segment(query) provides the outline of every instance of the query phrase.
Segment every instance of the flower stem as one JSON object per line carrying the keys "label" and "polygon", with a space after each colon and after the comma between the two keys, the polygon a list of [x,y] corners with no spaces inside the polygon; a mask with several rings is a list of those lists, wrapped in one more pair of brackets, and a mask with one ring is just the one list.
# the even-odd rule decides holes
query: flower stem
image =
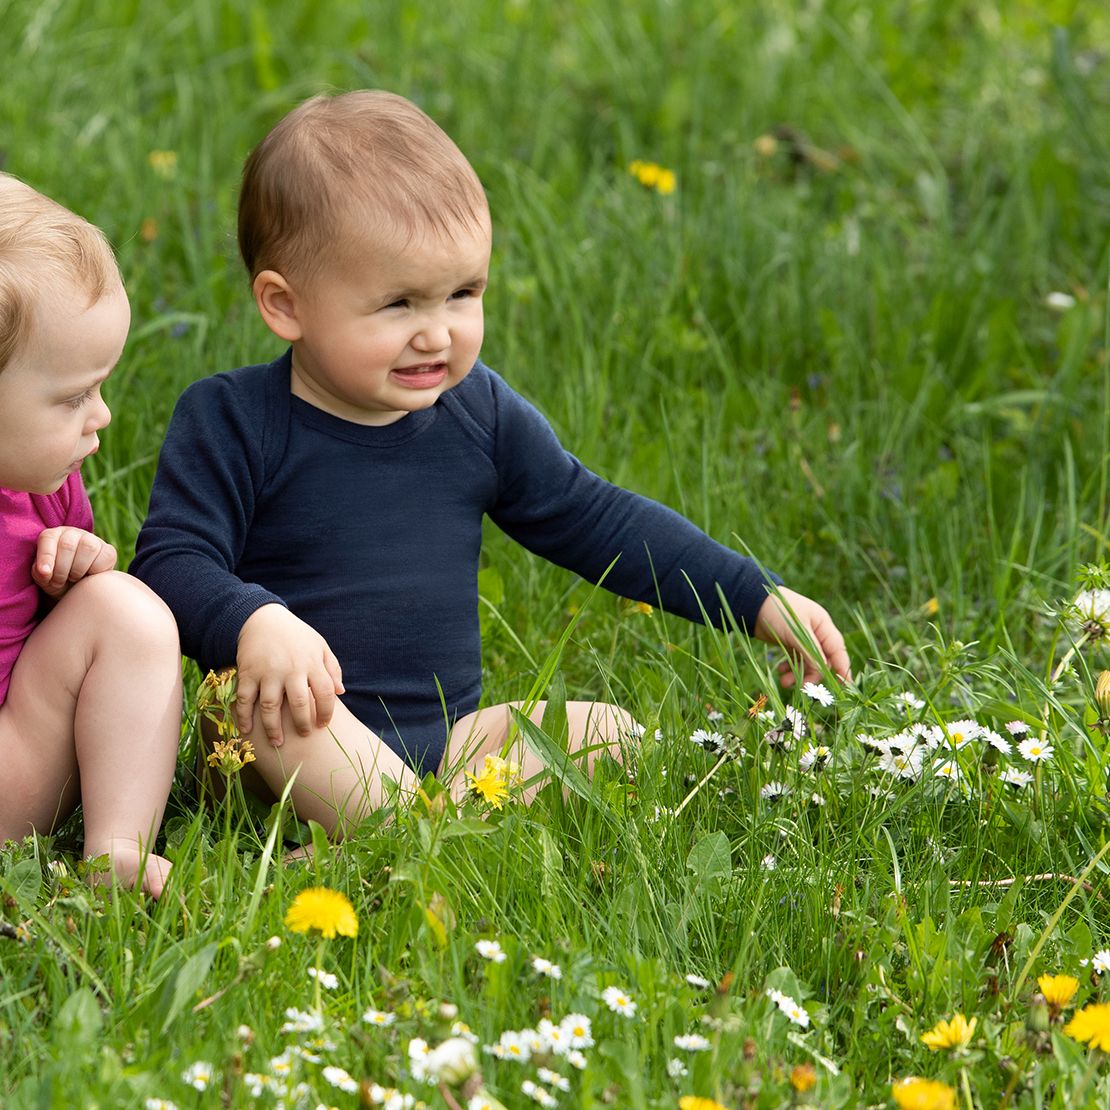
{"label": "flower stem", "polygon": [[677,818],[699,792],[710,780],[729,757],[727,753],[721,755],[717,762],[695,786],[691,790],[679,805],[672,817]]}

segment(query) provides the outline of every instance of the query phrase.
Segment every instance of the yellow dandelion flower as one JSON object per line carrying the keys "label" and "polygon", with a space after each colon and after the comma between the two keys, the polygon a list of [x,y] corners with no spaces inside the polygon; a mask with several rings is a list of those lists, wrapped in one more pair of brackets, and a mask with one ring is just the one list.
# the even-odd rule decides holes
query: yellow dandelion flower
{"label": "yellow dandelion flower", "polygon": [[655,186],[657,191],[663,195],[669,195],[674,193],[676,188],[676,176],[674,171],[660,167],[657,180]]}
{"label": "yellow dandelion flower", "polygon": [[305,933],[315,929],[325,938],[332,939],[338,934],[350,937],[358,936],[358,920],[350,901],[340,892],[326,888],[318,887],[303,890],[296,897],[285,915],[284,922],[291,931]]}
{"label": "yellow dandelion flower", "polygon": [[956,1093],[953,1088],[939,1082],[914,1076],[909,1076],[895,1082],[892,1086],[892,1097],[900,1110],[956,1110]]}
{"label": "yellow dandelion flower", "polygon": [[630,164],[630,172],[636,177],[640,184],[647,188],[653,188],[657,184],[661,170],[657,164],[650,162],[645,162],[637,160]]}
{"label": "yellow dandelion flower", "polygon": [[1070,1022],[1064,1026],[1064,1033],[1086,1044],[1092,1048],[1100,1049],[1105,1052],[1110,1052],[1110,1003],[1099,1003],[1085,1006],[1075,1014]]}
{"label": "yellow dandelion flower", "polygon": [[817,1081],[816,1071],[812,1064],[805,1063],[794,1066],[790,1072],[789,1079],[793,1088],[800,1093],[807,1092],[815,1086]]}
{"label": "yellow dandelion flower", "polygon": [[688,1095],[680,1097],[678,1103],[680,1110],[728,1110],[724,1105],[712,1099],[696,1096]]}
{"label": "yellow dandelion flower", "polygon": [[151,150],[148,155],[148,163],[157,175],[165,179],[170,179],[175,175],[177,167],[177,152],[170,150]]}
{"label": "yellow dandelion flower", "polygon": [[1068,1005],[1076,994],[1078,987],[1078,978],[1066,975],[1044,975],[1039,977],[1037,981],[1041,992],[1051,1007],[1058,1010]]}
{"label": "yellow dandelion flower", "polygon": [[949,1021],[941,1020],[932,1029],[921,1036],[921,1041],[934,1051],[950,1048],[963,1049],[971,1042],[977,1023],[977,1018],[972,1018],[969,1023],[963,1014],[957,1012]]}
{"label": "yellow dandelion flower", "polygon": [[470,781],[469,790],[479,796],[496,809],[502,808],[504,801],[508,799],[510,781],[516,769],[505,760],[491,755],[485,755],[482,773],[476,774],[467,770],[466,775]]}

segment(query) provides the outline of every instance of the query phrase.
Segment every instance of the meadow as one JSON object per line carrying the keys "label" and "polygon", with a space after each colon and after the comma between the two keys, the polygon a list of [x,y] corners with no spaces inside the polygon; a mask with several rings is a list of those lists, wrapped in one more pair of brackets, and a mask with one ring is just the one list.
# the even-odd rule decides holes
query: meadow
{"label": "meadow", "polygon": [[[528,1107],[1096,1107],[1110,1105],[1110,793],[1110,540],[1110,14],[1077,0],[703,0],[260,3],[243,0],[1,0],[0,164],[103,227],[116,248],[134,309],[131,339],[105,394],[115,416],[85,474],[100,530],[129,559],[146,506],[161,436],[180,390],[199,376],[276,357],[281,348],[257,318],[234,244],[235,199],[242,160],[280,114],[321,88],[387,87],[415,99],[455,138],[486,184],[496,229],[483,358],[547,414],[569,450],[607,478],[678,508],[717,539],[756,554],[791,586],[826,605],[848,637],[856,681],[783,694],[764,646],[628,604],[538,560],[490,529],[480,575],[487,698],[600,696],[626,704],[646,728],[638,748],[588,781],[571,766],[527,808],[514,798],[451,804],[435,780],[369,819],[338,850],[281,808],[260,812],[237,792],[214,813],[199,808],[192,764],[198,671],[190,663],[182,759],[162,835],[175,872],[160,903],[85,884],[77,824],[0,851],[0,1101],[5,1107],[206,1105]],[[317,847],[310,864],[282,865],[283,850],[309,838]],[[557,729],[531,742],[556,752]]]}

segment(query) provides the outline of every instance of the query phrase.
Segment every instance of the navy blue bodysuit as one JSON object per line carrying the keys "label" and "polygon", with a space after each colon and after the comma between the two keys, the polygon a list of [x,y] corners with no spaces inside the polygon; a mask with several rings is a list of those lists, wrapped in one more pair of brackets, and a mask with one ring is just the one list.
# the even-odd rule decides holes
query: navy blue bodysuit
{"label": "navy blue bodysuit", "polygon": [[484,514],[523,546],[595,583],[616,560],[603,585],[624,597],[650,602],[693,621],[703,621],[699,600],[714,623],[723,624],[718,588],[741,626],[751,629],[773,577],[753,561],[719,544],[672,509],[601,480],[562,448],[544,417],[482,362],[432,406],[384,427],[356,425],[318,409],[290,393],[291,354],[270,363],[218,374],[191,384],[177,403],[160,457],[150,503],[130,570],[163,597],[178,620],[183,650],[205,670],[234,663],[240,628],[264,604],[280,602],[323,635],[343,667],[346,707],[419,772],[438,768],[450,723],[477,708],[482,694],[477,579]]}

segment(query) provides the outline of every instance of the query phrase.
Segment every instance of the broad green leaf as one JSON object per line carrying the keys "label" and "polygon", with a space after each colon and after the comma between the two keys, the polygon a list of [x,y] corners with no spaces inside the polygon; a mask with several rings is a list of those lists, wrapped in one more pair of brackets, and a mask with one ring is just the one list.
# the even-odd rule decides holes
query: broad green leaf
{"label": "broad green leaf", "polygon": [[218,943],[210,943],[185,961],[167,985],[163,993],[163,1001],[165,1011],[160,1032],[165,1033],[185,1006],[190,1003],[207,977],[219,947]]}

